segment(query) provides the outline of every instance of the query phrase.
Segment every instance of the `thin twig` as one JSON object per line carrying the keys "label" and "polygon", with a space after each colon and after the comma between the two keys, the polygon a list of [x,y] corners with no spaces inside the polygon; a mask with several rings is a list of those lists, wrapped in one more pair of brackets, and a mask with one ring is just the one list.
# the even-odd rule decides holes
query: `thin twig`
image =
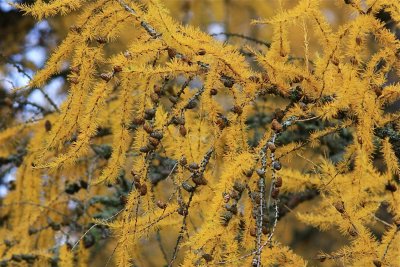
{"label": "thin twig", "polygon": [[153,39],[157,38],[161,36],[161,34],[157,33],[153,27],[145,21],[144,20],[140,20],[137,12],[122,0],[117,0],[118,3],[128,12],[135,16],[136,19],[140,21],[140,24]]}
{"label": "thin twig", "polygon": [[[6,57],[2,54],[0,52],[0,57],[7,63],[11,65],[15,68],[17,69],[17,71],[27,78],[27,79],[32,80],[32,77],[17,63]],[[61,112],[55,103],[42,88],[32,88],[32,89],[30,92],[36,89],[40,91],[45,98],[50,104],[57,112]]]}
{"label": "thin twig", "polygon": [[23,101],[19,101],[17,100],[16,102],[21,105],[28,105],[32,106],[36,108],[44,115],[49,113],[51,112],[45,109],[45,108],[38,104],[33,102],[31,102],[27,100]]}
{"label": "thin twig", "polygon": [[391,228],[392,226],[393,228],[393,225],[381,219],[375,215],[373,215],[374,219],[376,219],[378,221]]}
{"label": "thin twig", "polygon": [[263,45],[269,48],[271,45],[270,43],[263,41],[260,40],[256,38],[248,36],[242,34],[236,33],[221,32],[219,33],[209,34],[212,36],[224,35],[229,38],[230,37],[236,37],[244,39],[255,43]]}
{"label": "thin twig", "polygon": [[396,234],[399,232],[400,228],[398,226],[395,232],[389,241],[385,249],[384,253],[382,257],[382,261],[384,261],[384,259],[388,251],[390,246],[395,238]]}
{"label": "thin twig", "polygon": [[194,188],[194,189],[190,194],[189,199],[186,205],[185,209],[185,213],[183,218],[181,227],[180,232],[175,245],[173,255],[168,265],[168,267],[172,267],[172,265],[177,256],[179,250],[179,246],[181,241],[183,238],[185,232],[186,226],[186,222],[189,212],[190,205],[192,201],[192,199],[194,195],[195,189],[197,188],[197,184]]}
{"label": "thin twig", "polygon": [[[99,225],[100,224],[95,224],[91,226],[78,240],[73,246],[71,249],[72,252],[74,249],[80,242],[90,231],[90,230]],[[122,209],[120,210],[115,214],[108,218],[104,220],[106,222],[110,220],[115,217],[123,211],[125,209]]]}
{"label": "thin twig", "polygon": [[99,225],[97,224],[92,225],[81,237],[80,237],[72,247],[71,250],[72,252],[75,249],[80,242],[91,230],[92,229],[97,226]]}
{"label": "thin twig", "polygon": [[[199,185],[195,185],[193,189],[190,193],[188,202],[184,205],[185,212],[182,221],[181,229],[174,248],[173,256],[168,265],[168,267],[171,267],[178,254],[179,248],[180,243],[183,238],[187,225],[187,218],[189,214],[189,210],[194,194],[196,190]],[[201,163],[200,164],[200,169],[198,173],[195,175],[201,175],[204,173],[209,162],[214,149],[212,146],[206,153],[203,158]],[[193,177],[194,173],[190,176]]]}
{"label": "thin twig", "polygon": [[[257,267],[261,266],[261,249],[260,251],[261,244],[261,240],[263,224],[263,212],[264,192],[264,185],[265,181],[264,180],[264,176],[260,176],[258,183],[259,185],[259,194],[260,198],[259,211],[257,222],[257,247],[256,259],[257,261]],[[266,164],[267,166],[265,149],[262,149],[261,151],[262,165],[262,169],[261,169],[265,174]]]}
{"label": "thin twig", "polygon": [[159,245],[161,251],[166,262],[168,263],[168,260],[166,252],[162,244],[161,239],[160,231],[158,230],[156,234],[156,238]]}
{"label": "thin twig", "polygon": [[60,215],[64,217],[68,217],[68,215],[64,214],[53,208],[36,203],[32,202],[28,202],[22,201],[24,202],[15,202],[7,204],[3,204],[1,208],[6,206],[21,205],[30,205],[40,207],[48,210]]}

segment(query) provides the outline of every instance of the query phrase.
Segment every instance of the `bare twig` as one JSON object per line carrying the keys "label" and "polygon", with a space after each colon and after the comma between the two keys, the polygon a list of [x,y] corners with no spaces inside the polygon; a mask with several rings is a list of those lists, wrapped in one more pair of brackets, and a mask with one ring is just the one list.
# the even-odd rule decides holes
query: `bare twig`
{"label": "bare twig", "polygon": [[263,45],[269,48],[271,45],[270,43],[263,41],[253,37],[247,36],[242,34],[236,33],[221,32],[219,33],[209,34],[212,36],[216,36],[223,35],[229,38],[230,37],[235,37],[243,39],[259,44]]}
{"label": "bare twig", "polygon": [[160,231],[158,230],[156,234],[156,238],[159,245],[161,251],[166,262],[168,263],[168,260],[166,252],[163,245],[162,246]]}
{"label": "bare twig", "polygon": [[396,234],[400,231],[400,227],[397,227],[396,231],[395,232],[389,241],[385,249],[384,253],[382,257],[382,261],[384,261],[385,256],[386,256],[390,246],[395,238]]}
{"label": "bare twig", "polygon": [[[77,240],[79,241],[75,241],[77,242],[72,246],[71,251],[73,251],[84,237],[95,227],[99,225],[100,224],[94,224]],[[120,214],[124,209],[119,210],[117,213],[116,213],[110,217],[104,220],[106,222],[114,218]]]}
{"label": "bare twig", "polygon": [[[32,77],[16,62],[6,57],[2,54],[0,52],[0,57],[7,63],[11,65],[15,68],[17,69],[17,71],[30,80],[32,80]],[[45,98],[50,104],[57,112],[61,112],[55,103],[42,88],[32,88],[31,92],[32,91],[36,89],[40,91]]]}

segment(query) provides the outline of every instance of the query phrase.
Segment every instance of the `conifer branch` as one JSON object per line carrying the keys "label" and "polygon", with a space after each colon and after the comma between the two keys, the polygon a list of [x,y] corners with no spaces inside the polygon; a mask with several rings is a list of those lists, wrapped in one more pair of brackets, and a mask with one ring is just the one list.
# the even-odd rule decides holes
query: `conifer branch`
{"label": "conifer branch", "polygon": [[187,224],[187,219],[189,212],[190,205],[192,201],[196,189],[199,186],[195,185],[190,193],[187,203],[182,203],[182,205],[185,205],[180,207],[183,209],[183,217],[180,229],[180,231],[173,250],[173,254],[171,259],[169,262],[168,267],[172,267],[173,262],[175,261],[179,250],[180,244],[183,238],[184,234],[187,229],[186,230]]}
{"label": "conifer branch", "polygon": [[[182,241],[184,233],[185,233],[187,225],[186,221],[189,214],[189,209],[194,195],[196,191],[196,190],[200,185],[196,183],[193,187],[192,185],[187,203],[181,203],[181,205],[180,209],[182,209],[181,213],[183,214],[183,217],[181,226],[179,234],[174,248],[172,257],[170,261],[169,262],[168,266],[171,267],[177,256],[179,250],[180,242]],[[200,164],[200,168],[198,172],[193,172],[191,176],[192,179],[196,177],[201,177],[204,173],[209,162],[211,158],[211,156],[214,150],[214,148],[210,148],[204,156]]]}
{"label": "conifer branch", "polygon": [[[151,37],[155,39],[161,36],[161,34],[157,33],[153,27],[145,21],[141,19],[140,24],[146,31]],[[128,12],[133,15],[138,19],[139,19],[139,17],[136,11],[133,9],[127,4],[122,0],[117,0],[120,5]]]}
{"label": "conifer branch", "polygon": [[400,231],[400,227],[398,226],[397,226],[396,230],[393,235],[390,239],[385,248],[385,250],[382,256],[381,260],[382,262],[384,261],[387,254],[391,245],[392,245],[392,243],[396,236]]}
{"label": "conifer branch", "polygon": [[[285,227],[292,229],[294,224],[286,214],[295,210],[297,219],[319,231],[337,228],[344,237],[355,241],[328,254],[321,252],[315,259],[337,260],[348,266],[369,265],[382,266],[396,259],[398,232],[398,185],[400,146],[397,103],[400,93],[397,77],[400,44],[394,30],[400,5],[389,0],[371,1],[368,6],[362,6],[356,1],[346,1],[339,9],[348,6],[361,16],[344,18],[339,29],[334,20],[327,20],[318,0],[301,0],[289,9],[284,3],[277,14],[254,22],[258,28],[245,29],[245,20],[255,15],[263,17],[272,6],[267,3],[260,6],[248,1],[238,6],[225,2],[207,7],[207,14],[214,16],[223,9],[241,19],[230,21],[228,31],[212,34],[200,30],[212,26],[197,19],[198,27],[186,25],[202,4],[188,0],[182,6],[153,0],[143,2],[122,0],[65,1],[56,0],[48,2],[37,1],[28,5],[20,4],[19,9],[38,18],[64,15],[63,22],[74,21],[65,38],[50,56],[44,67],[31,77],[25,67],[14,61],[16,70],[30,81],[28,90],[15,93],[0,89],[0,155],[1,189],[7,186],[0,217],[0,236],[8,237],[0,247],[1,265],[32,264],[69,266],[91,264],[89,255],[102,256],[94,247],[113,234],[118,240],[106,264],[114,260],[116,266],[145,266],[151,264],[147,256],[154,243],[160,250],[154,262],[165,261],[167,265],[204,266],[220,265],[239,266],[250,263],[254,266],[275,265],[306,266],[306,259],[279,242],[282,236],[276,230],[281,218],[289,219]],[[53,76],[68,73],[67,96],[59,111],[46,97],[49,107],[35,103],[27,98],[32,91],[46,86]],[[381,203],[386,204],[392,224],[375,216]],[[243,42],[220,42],[212,37],[220,35],[230,38],[240,38]],[[171,245],[163,239],[169,231],[180,231]],[[25,262],[21,256],[29,249],[39,258]],[[370,228],[373,221],[379,221],[389,228]],[[25,122],[25,111],[39,117]],[[299,49],[294,40],[302,40],[306,49]],[[14,175],[16,180],[6,184],[6,175]],[[61,246],[54,243],[54,236],[62,237]],[[181,10],[185,12],[184,23],[178,21]],[[267,42],[252,36],[271,36]],[[240,32],[252,32],[251,37],[236,32],[240,26]],[[307,201],[310,207],[305,210],[299,205]],[[14,87],[13,77],[3,77]],[[300,31],[293,31],[292,25],[300,25]],[[149,246],[141,246],[142,241],[151,242]]]}
{"label": "conifer branch", "polygon": [[[265,192],[264,191],[264,183],[265,185],[264,175],[261,175],[258,181],[260,200],[259,207],[259,211],[257,223],[257,242],[256,246],[257,250],[256,257],[256,264],[254,264],[258,267],[261,266],[261,249],[260,251],[261,244],[261,240],[263,224],[263,211],[264,209],[263,204],[265,200],[264,199]],[[265,173],[267,164],[266,155],[266,148],[265,148],[261,150],[261,166],[262,164],[261,172]]]}

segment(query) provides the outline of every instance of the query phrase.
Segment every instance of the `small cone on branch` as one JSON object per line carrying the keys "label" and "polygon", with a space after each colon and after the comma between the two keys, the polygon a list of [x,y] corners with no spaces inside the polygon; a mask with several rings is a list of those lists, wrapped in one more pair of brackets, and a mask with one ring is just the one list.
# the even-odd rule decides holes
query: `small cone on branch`
{"label": "small cone on branch", "polygon": [[276,132],[281,132],[283,128],[283,126],[275,119],[274,119],[271,124],[272,131],[273,129]]}

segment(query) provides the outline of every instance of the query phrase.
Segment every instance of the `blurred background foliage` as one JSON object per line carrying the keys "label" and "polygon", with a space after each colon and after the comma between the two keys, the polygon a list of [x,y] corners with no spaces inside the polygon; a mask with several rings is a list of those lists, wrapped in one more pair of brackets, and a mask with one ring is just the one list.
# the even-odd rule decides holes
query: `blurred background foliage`
{"label": "blurred background foliage", "polygon": [[[74,13],[64,16],[59,16],[38,22],[30,16],[25,16],[7,4],[4,0],[0,1],[0,130],[31,120],[40,119],[44,112],[51,112],[54,108],[47,98],[52,99],[57,106],[65,99],[67,92],[67,82],[68,66],[60,73],[53,77],[45,87],[39,89],[35,88],[16,95],[11,93],[11,88],[25,85],[33,74],[44,65],[46,59],[65,36],[73,24],[76,17]],[[233,0],[165,0],[164,3],[174,18],[182,23],[196,26],[223,42],[234,43],[245,56],[248,46],[264,51],[272,38],[272,29],[267,26],[249,24],[254,19],[270,17],[282,9],[293,7],[298,1]],[[314,258],[319,251],[331,252],[346,244],[347,240],[335,231],[322,232],[300,223],[288,208],[281,208],[286,214],[278,225],[277,234],[282,243],[291,247],[294,251],[315,266],[334,266],[333,262],[321,263]],[[325,155],[335,162],[344,147],[350,142],[351,135],[343,130],[336,136],[329,136],[322,139],[321,145],[318,149],[307,151],[304,155],[311,160],[319,155]],[[271,115],[276,108],[285,107],[286,101],[277,98],[269,101],[260,101],[256,103],[259,113],[249,119],[248,126],[254,130],[255,143],[265,125],[272,121]],[[344,2],[325,0],[323,4],[323,12],[330,24],[335,28],[354,17],[353,9]],[[296,25],[289,30],[290,43],[295,45],[291,49],[293,58],[302,58],[304,54],[304,25]],[[290,132],[289,136],[283,135],[279,141],[283,144],[303,138],[312,131],[323,127],[317,123],[299,124],[297,130]],[[6,195],[8,190],[12,190],[12,182],[16,166],[0,165],[0,197]],[[103,266],[114,248],[113,242],[107,242],[105,247],[97,243],[97,251],[93,256],[92,266]],[[143,243],[151,266],[160,266],[163,257],[157,243]],[[318,201],[318,194],[306,192],[291,199],[302,204],[295,209],[305,211],[313,206],[313,201]],[[108,53],[113,54],[114,49],[120,52],[135,36],[134,30],[128,29],[119,42],[111,43]],[[103,214],[105,218],[121,208],[119,202],[113,203],[111,199],[96,199],[104,205]],[[393,23],[388,13],[381,12],[376,15],[385,23],[386,27],[400,36],[400,26]],[[308,36],[310,60],[322,50],[310,31]],[[310,162],[296,157],[291,164],[302,170],[311,169]],[[168,236],[161,236],[166,248],[173,247],[177,232]],[[375,231],[378,237],[382,232],[384,224],[377,224]],[[389,216],[382,207],[380,218],[385,219]],[[159,171],[158,175],[165,175],[170,168]],[[388,80],[396,81],[397,77],[393,74]],[[370,50],[374,51],[374,43],[371,39]],[[29,4],[32,0],[14,2]],[[286,203],[281,204],[296,207],[295,203]],[[398,109],[398,103],[388,109]],[[105,235],[100,230],[95,235]],[[84,240],[90,244],[90,236]],[[1,159],[5,160],[6,155],[0,155]],[[379,167],[379,156],[375,162]],[[163,160],[158,158],[161,167]],[[247,57],[250,62],[253,58]]]}

